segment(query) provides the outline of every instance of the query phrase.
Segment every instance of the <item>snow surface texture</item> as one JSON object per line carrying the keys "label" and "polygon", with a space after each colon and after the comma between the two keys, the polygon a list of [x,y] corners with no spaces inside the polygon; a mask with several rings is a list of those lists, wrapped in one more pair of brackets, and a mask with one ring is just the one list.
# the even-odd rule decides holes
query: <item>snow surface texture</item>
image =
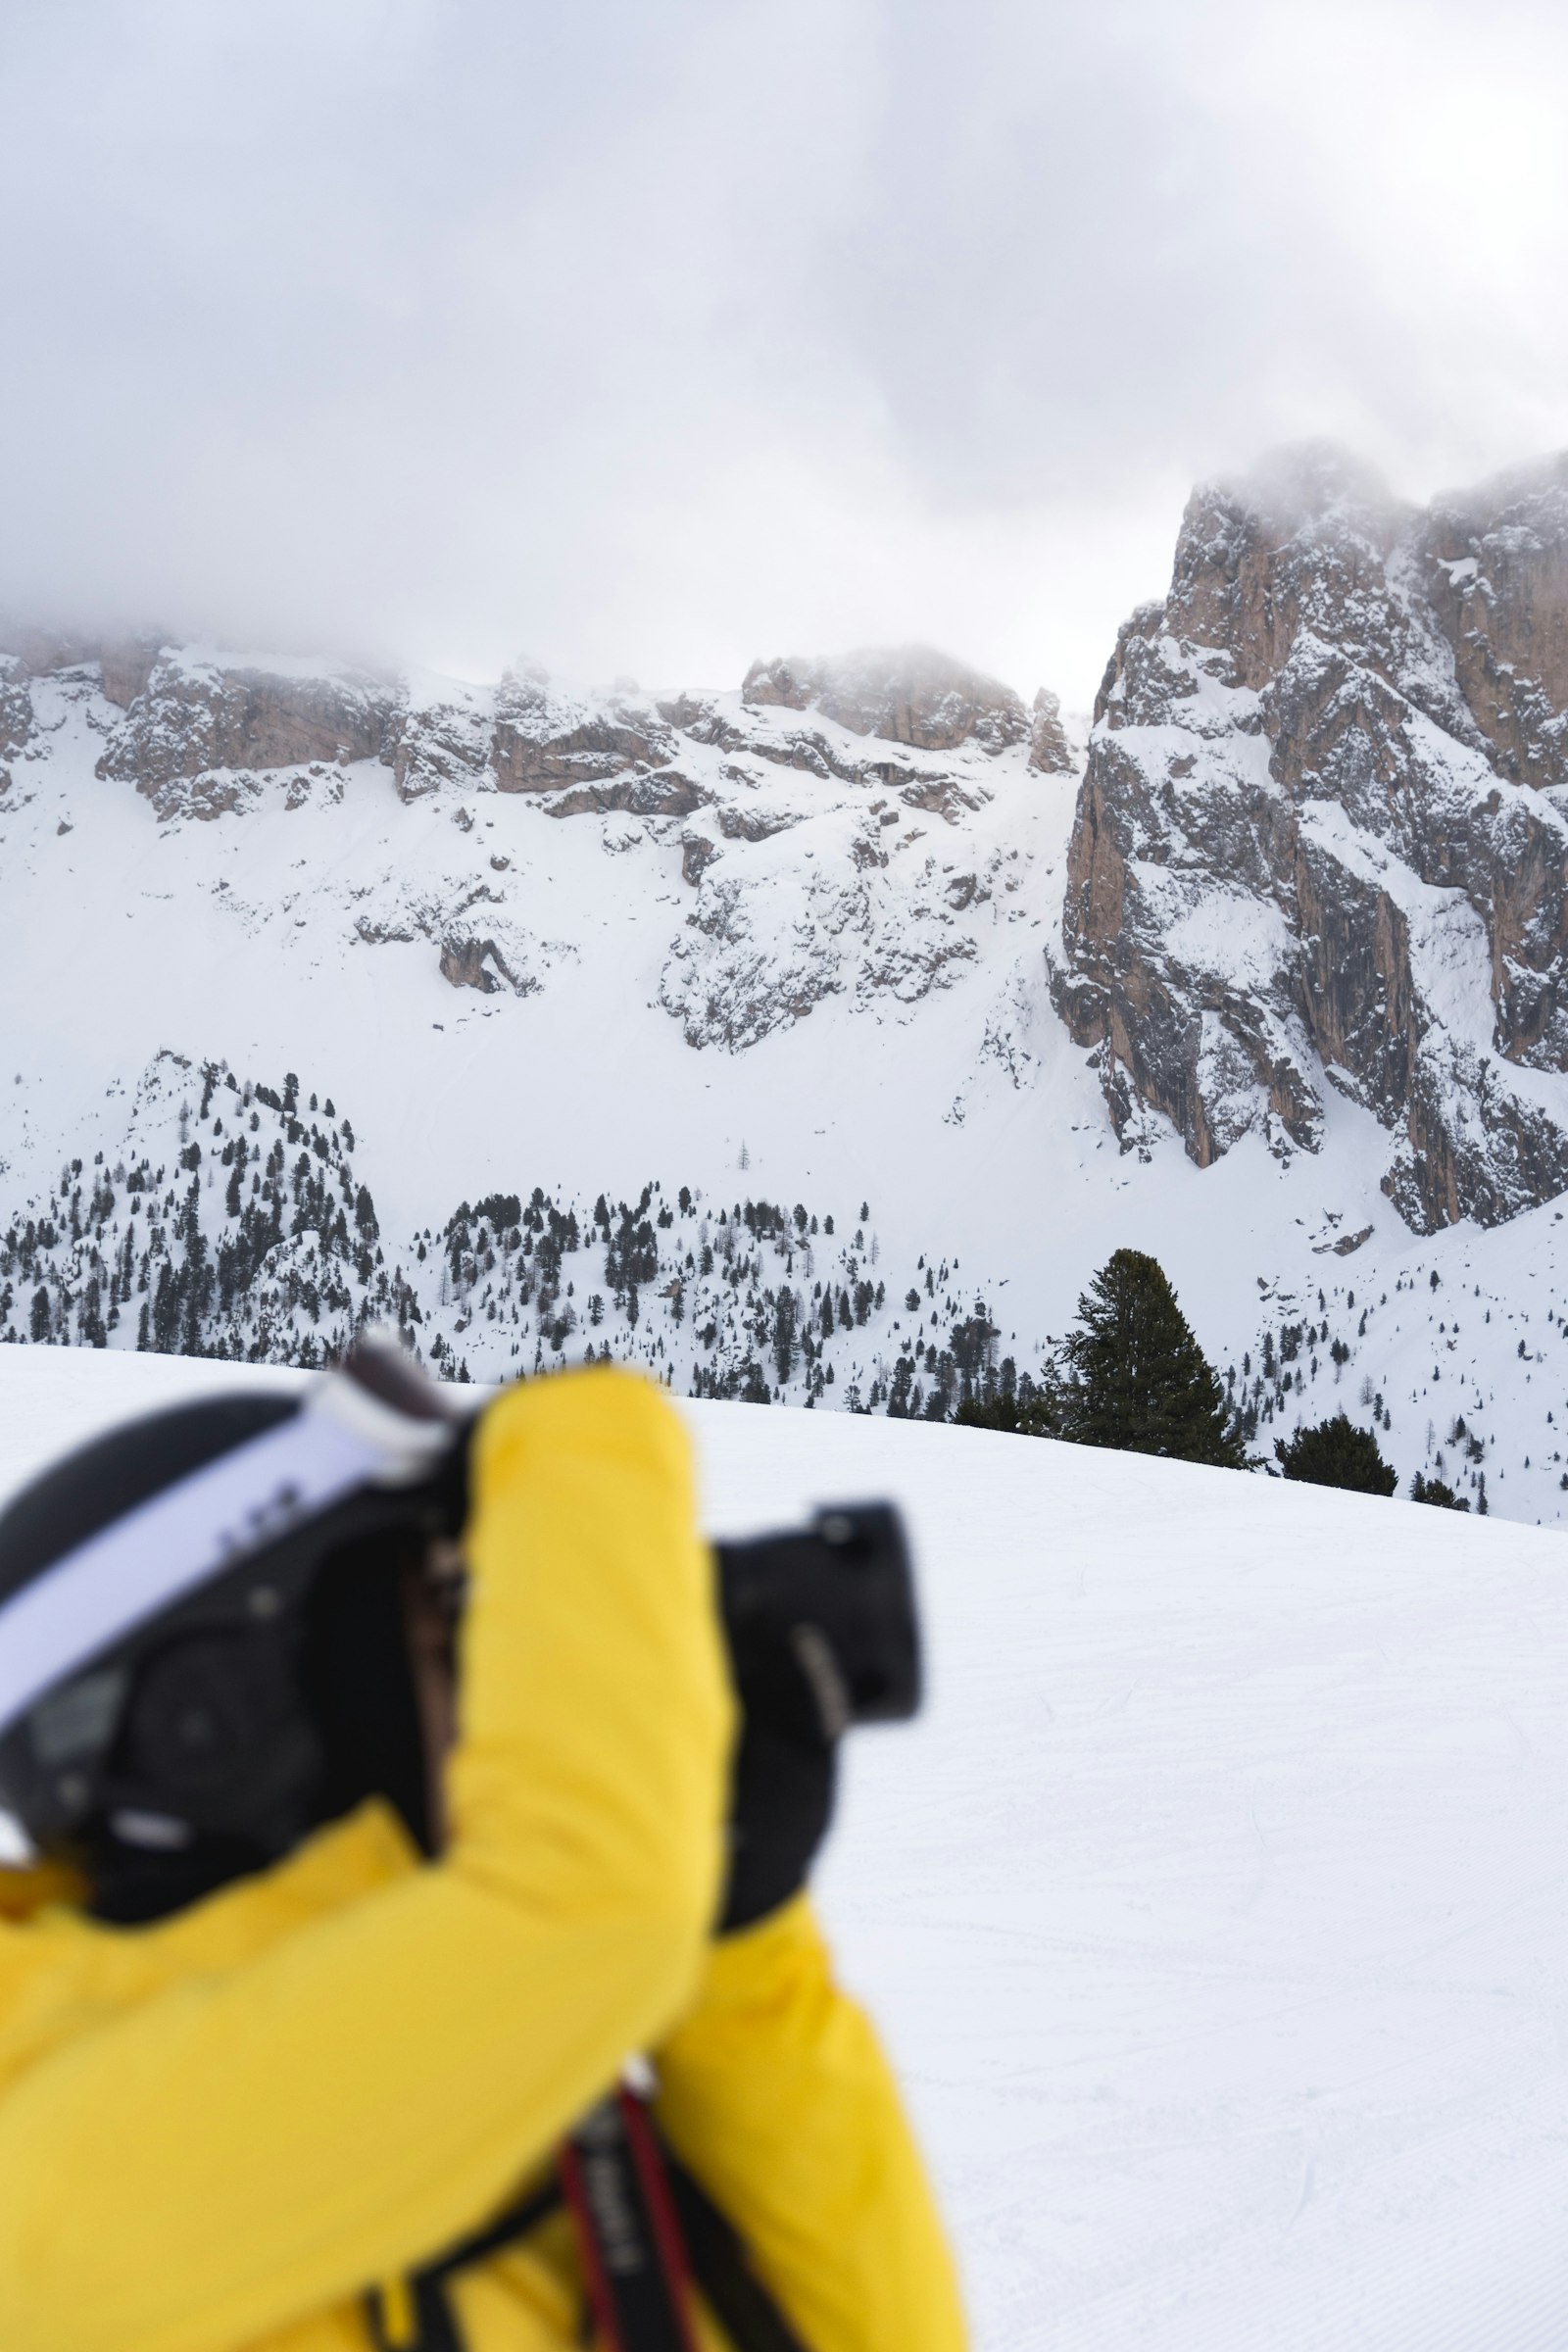
{"label": "snow surface texture", "polygon": [[[1371,1108],[1324,1088],[1309,1153],[1253,1125],[1200,1172],[1164,1117],[1138,1103],[1119,1147],[1092,1056],[1070,1043],[1050,1003],[1045,945],[1058,935],[1077,783],[1049,696],[1035,711],[947,667],[776,664],[744,695],[574,694],[522,669],[496,690],[170,648],[52,669],[0,662],[0,718],[11,784],[0,800],[0,978],[8,1051],[0,1082],[0,1334],[45,1338],[136,1347],[146,1306],[151,1344],[309,1357],[367,1310],[397,1313],[429,1358],[483,1379],[608,1346],[687,1389],[848,1401],[960,1393],[967,1354],[1030,1369],[1110,1250],[1129,1243],[1160,1257],[1206,1349],[1258,1421],[1258,1446],[1342,1404],[1369,1422],[1402,1477],[1435,1468],[1494,1513],[1550,1521],[1568,1507],[1559,1425],[1568,1404],[1568,1257],[1555,1208],[1414,1238],[1383,1192],[1392,1139]],[[1222,925],[1249,969],[1268,962],[1276,917],[1238,878]],[[1218,689],[1200,697],[1243,781],[1262,752]],[[1236,1040],[1217,1016],[1202,1031],[1210,1063],[1224,1066]],[[228,1208],[237,1143],[247,1150],[243,1199]]]}
{"label": "snow surface texture", "polygon": [[[710,1530],[751,1534],[824,1501],[890,1494],[908,1513],[917,1548],[930,1656],[931,1705],[915,1727],[855,1737],[819,1891],[846,1979],[868,1998],[899,2062],[956,2235],[982,2352],[1545,2352],[1568,2338],[1563,2144],[1568,2136],[1568,1919],[1561,1859],[1568,1823],[1568,1581],[1554,1537],[1420,1508],[1025,1440],[892,1421],[690,1404]],[[0,1480],[8,1484],[104,1423],[231,1381],[289,1384],[298,1374],[110,1354],[19,1349],[0,1354]]]}

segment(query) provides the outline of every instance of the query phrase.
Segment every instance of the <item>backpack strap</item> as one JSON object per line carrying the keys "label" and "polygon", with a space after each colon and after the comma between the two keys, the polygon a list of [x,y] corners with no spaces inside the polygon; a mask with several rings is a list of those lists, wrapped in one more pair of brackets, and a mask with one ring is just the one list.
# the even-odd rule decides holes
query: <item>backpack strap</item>
{"label": "backpack strap", "polygon": [[450,2277],[520,2238],[562,2205],[562,2189],[554,2177],[482,2229],[465,2237],[417,2272],[371,2288],[364,2298],[364,2314],[374,2352],[465,2352],[444,2283]]}
{"label": "backpack strap", "polygon": [[756,2273],[743,2237],[699,2182],[664,2144],[663,2159],[688,2252],[692,2273],[736,2352],[807,2352],[807,2348]]}

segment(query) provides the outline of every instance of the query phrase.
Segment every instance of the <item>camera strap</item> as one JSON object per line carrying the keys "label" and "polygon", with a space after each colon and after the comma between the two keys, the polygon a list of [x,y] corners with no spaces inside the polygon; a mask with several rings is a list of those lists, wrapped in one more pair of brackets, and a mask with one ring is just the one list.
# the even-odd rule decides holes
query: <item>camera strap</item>
{"label": "camera strap", "polygon": [[694,2280],[737,2352],[805,2352],[805,2347],[753,2269],[743,2241],[731,2223],[661,2140],[646,2100],[624,2085],[596,2106],[562,2148],[556,2175],[512,2208],[410,2277],[372,2290],[364,2303],[367,2322],[376,2352],[464,2352],[463,2338],[445,2286],[448,2278],[520,2239],[564,2205],[571,2214],[598,2346],[605,2352],[698,2352],[691,2292]]}
{"label": "camera strap", "polygon": [[589,2112],[561,2152],[559,2177],[573,2219],[598,2338],[606,2352],[696,2352],[687,2260],[667,2176],[645,2103],[624,2085]]}

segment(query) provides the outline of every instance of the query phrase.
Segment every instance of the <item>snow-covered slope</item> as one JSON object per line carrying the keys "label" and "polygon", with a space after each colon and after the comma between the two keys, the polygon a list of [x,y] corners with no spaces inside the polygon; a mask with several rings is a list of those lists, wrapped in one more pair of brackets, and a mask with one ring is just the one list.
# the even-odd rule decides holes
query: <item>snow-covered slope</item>
{"label": "snow-covered slope", "polygon": [[[932,1704],[916,1727],[857,1738],[820,1890],[847,1979],[870,1997],[905,2076],[956,2231],[982,2352],[1544,2352],[1568,2334],[1561,2151],[1568,2129],[1568,1926],[1559,1860],[1568,1824],[1568,1581],[1555,1536],[1418,1508],[1023,1440],[886,1420],[689,1404],[711,1529],[739,1535],[849,1495],[895,1494],[914,1527],[930,1642]],[[94,1426],[222,1381],[291,1382],[298,1374],[104,1352],[0,1350],[0,1481],[7,1484]]]}

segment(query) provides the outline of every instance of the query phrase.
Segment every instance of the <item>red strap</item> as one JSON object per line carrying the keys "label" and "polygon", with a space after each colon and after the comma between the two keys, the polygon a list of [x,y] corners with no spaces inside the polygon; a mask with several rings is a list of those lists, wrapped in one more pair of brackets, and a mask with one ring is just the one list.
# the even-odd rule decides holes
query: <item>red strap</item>
{"label": "red strap", "polygon": [[689,2269],[669,2183],[645,2104],[624,2087],[599,2103],[561,2151],[560,2176],[574,2222],[592,2308],[605,2352],[699,2352],[692,2319]]}

